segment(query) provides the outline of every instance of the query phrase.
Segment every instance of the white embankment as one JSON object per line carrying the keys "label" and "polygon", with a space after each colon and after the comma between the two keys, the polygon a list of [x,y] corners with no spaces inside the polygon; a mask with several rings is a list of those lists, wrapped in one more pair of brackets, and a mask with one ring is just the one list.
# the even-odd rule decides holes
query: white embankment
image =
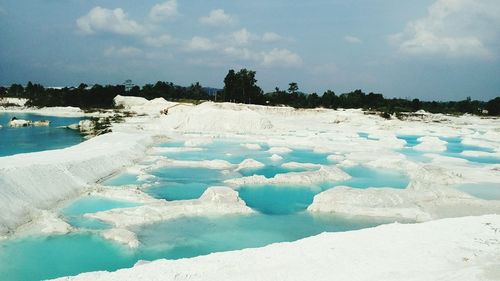
{"label": "white embankment", "polygon": [[152,143],[153,139],[150,135],[119,133],[111,133],[94,138],[75,146],[64,149],[2,157],[0,163],[0,224],[0,235],[5,235],[11,233],[18,227],[42,215],[42,210],[51,209],[59,202],[75,197],[88,189],[98,180],[122,168],[132,164],[135,160],[143,156],[148,146]]}

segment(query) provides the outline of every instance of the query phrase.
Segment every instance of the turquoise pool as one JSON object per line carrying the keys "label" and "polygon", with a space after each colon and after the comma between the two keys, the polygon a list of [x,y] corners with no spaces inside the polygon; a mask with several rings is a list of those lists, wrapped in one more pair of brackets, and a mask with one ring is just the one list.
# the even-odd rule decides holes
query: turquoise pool
{"label": "turquoise pool", "polygon": [[[0,130],[0,157],[17,154],[64,148],[77,144],[84,141],[84,137],[78,131],[56,127],[71,125],[79,122],[83,118],[65,118],[24,113],[12,113],[0,112],[0,123],[3,127]],[[33,127],[11,128],[7,126],[12,117],[34,121],[47,120],[51,122],[49,127]]]}

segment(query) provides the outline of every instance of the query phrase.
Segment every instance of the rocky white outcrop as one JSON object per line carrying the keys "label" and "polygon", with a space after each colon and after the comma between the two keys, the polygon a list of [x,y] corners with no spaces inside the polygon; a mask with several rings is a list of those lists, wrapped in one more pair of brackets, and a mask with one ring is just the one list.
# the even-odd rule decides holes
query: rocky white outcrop
{"label": "rocky white outcrop", "polygon": [[153,223],[187,216],[241,214],[250,214],[254,212],[251,208],[247,207],[244,201],[239,198],[237,192],[227,187],[209,187],[199,199],[169,202],[162,200],[156,200],[155,202],[146,204],[142,206],[130,208],[115,209],[98,213],[86,214],[85,217],[96,219],[106,222],[112,225],[116,228],[128,228],[134,226]]}
{"label": "rocky white outcrop", "polygon": [[140,244],[138,239],[135,233],[129,230],[121,228],[114,228],[112,229],[106,230],[101,233],[101,234],[105,239],[112,240],[121,244],[123,244],[131,248],[137,248]]}
{"label": "rocky white outcrop", "polygon": [[259,144],[251,143],[247,143],[245,144],[241,144],[241,146],[246,148],[250,150],[261,150],[261,146]]}
{"label": "rocky white outcrop", "polygon": [[463,180],[461,174],[450,172],[436,166],[427,165],[410,172],[411,180],[406,189],[383,188],[373,188],[361,189],[342,186],[335,187],[317,194],[307,210],[313,213],[334,213],[348,215],[354,215],[374,217],[382,217],[398,219],[406,219],[414,221],[425,221],[435,219],[468,215],[481,215],[493,213],[500,213],[500,202],[493,200],[485,200],[479,199],[455,189],[451,187]]}
{"label": "rocky white outcrop", "polygon": [[255,175],[246,177],[230,179],[225,181],[226,184],[237,187],[243,185],[266,184],[280,184],[303,185],[312,185],[325,182],[332,182],[346,180],[352,177],[340,169],[334,166],[322,166],[319,170],[315,171],[295,172],[286,173],[282,174],[278,174],[271,178],[267,178],[260,175]]}
{"label": "rocky white outcrop", "polygon": [[32,126],[32,122],[28,120],[19,119],[16,119],[9,121],[9,127],[25,127]]}
{"label": "rocky white outcrop", "polygon": [[282,160],[283,158],[283,157],[277,154],[274,154],[269,157],[272,161],[273,161],[277,162]]}
{"label": "rocky white outcrop", "polygon": [[447,142],[442,140],[437,137],[427,136],[423,137],[421,137],[417,140],[421,142],[421,143],[413,147],[415,150],[428,151],[436,151],[440,152],[441,151],[445,151],[447,148]]}
{"label": "rocky white outcrop", "polygon": [[253,159],[245,159],[239,164],[236,170],[237,171],[239,171],[243,169],[257,169],[265,167],[266,166],[262,163]]}
{"label": "rocky white outcrop", "polygon": [[162,157],[154,164],[148,170],[158,169],[164,167],[194,167],[212,169],[218,169],[222,170],[227,169],[232,169],[236,167],[236,165],[224,160],[202,160],[198,161],[180,160],[171,159],[164,157]]}

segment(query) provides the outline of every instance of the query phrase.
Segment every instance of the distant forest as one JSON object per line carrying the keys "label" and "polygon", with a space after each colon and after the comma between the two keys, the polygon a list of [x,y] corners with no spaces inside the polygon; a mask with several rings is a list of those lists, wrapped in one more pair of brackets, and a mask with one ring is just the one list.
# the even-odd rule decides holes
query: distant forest
{"label": "distant forest", "polygon": [[13,84],[9,87],[0,87],[0,98],[5,97],[28,98],[27,105],[36,107],[67,106],[79,107],[83,109],[114,108],[113,98],[118,95],[143,97],[149,100],[160,97],[172,101],[203,101],[230,102],[278,106],[284,105],[299,108],[312,108],[321,107],[334,109],[339,108],[361,108],[368,110],[380,111],[385,115],[403,112],[412,112],[423,110],[434,113],[461,114],[467,113],[481,115],[500,116],[500,96],[487,102],[468,99],[460,101],[449,101],[445,102],[431,101],[422,101],[418,99],[386,98],[380,93],[366,93],[359,89],[348,93],[336,94],[333,90],[328,90],[322,94],[312,93],[308,94],[300,91],[297,83],[291,82],[285,91],[277,87],[273,92],[264,93],[257,83],[255,71],[243,69],[237,72],[230,69],[224,80],[224,88],[220,90],[202,87],[199,83],[194,83],[187,87],[179,86],[172,83],[160,81],[154,84],[147,84],[141,87],[131,84],[130,80],[121,85],[97,85],[89,86],[83,83],[76,87],[54,88],[46,88],[39,84],[28,82],[26,86],[18,84]]}

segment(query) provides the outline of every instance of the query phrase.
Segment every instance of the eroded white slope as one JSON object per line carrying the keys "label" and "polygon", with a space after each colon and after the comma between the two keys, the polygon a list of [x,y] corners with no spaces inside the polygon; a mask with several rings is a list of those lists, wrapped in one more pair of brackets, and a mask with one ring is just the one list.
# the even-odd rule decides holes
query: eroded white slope
{"label": "eroded white slope", "polygon": [[344,280],[370,281],[375,280],[408,280],[415,281],[444,280],[467,281],[500,279],[500,215],[489,215],[488,216],[441,220],[418,224],[398,224],[384,225],[374,228],[348,232],[326,233],[291,243],[280,243],[261,248],[214,254],[189,259],[173,260],[159,260],[149,263],[140,263],[130,269],[125,269],[114,272],[97,272],[81,274],[75,277],[65,277],[57,280],[93,281],[102,280],[112,281],[139,280],[217,280],[221,281],[258,280],[264,281],[287,280],[313,280],[317,281]]}
{"label": "eroded white slope", "polygon": [[122,168],[132,164],[135,160],[143,156],[147,147],[152,143],[152,137],[148,135],[120,133],[112,133],[97,137],[72,147],[64,149],[17,155],[1,158],[0,165],[0,235],[4,235],[9,233],[19,226],[43,214],[40,210],[51,209],[59,202],[79,195],[100,179]]}

